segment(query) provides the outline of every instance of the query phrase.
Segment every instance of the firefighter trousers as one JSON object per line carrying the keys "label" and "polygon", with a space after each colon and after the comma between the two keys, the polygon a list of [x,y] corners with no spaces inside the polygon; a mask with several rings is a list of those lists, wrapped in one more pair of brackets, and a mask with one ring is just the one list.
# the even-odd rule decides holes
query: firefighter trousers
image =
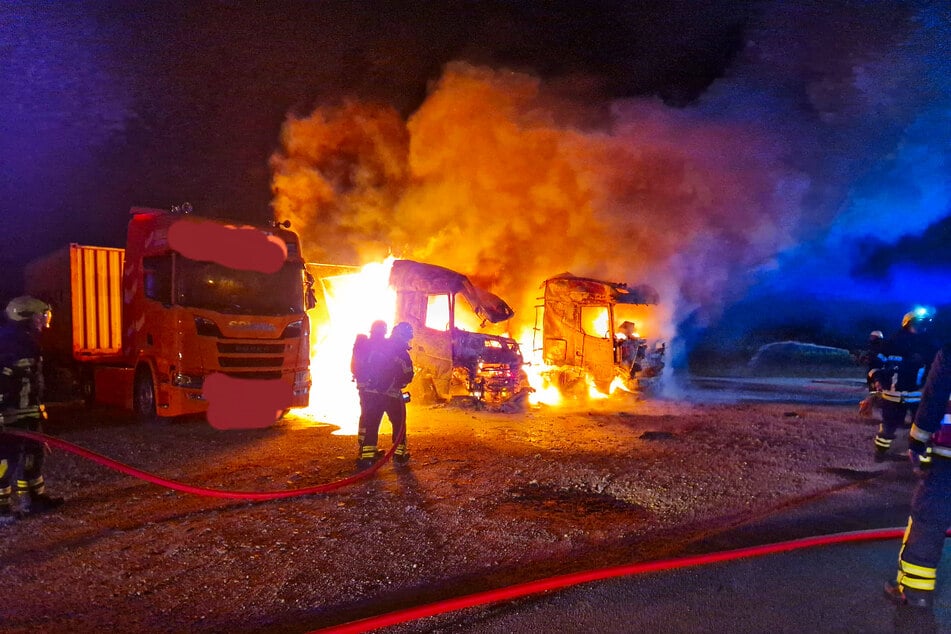
{"label": "firefighter trousers", "polygon": [[401,396],[394,396],[387,394],[367,391],[361,401],[364,406],[361,416],[361,427],[363,431],[360,454],[361,459],[371,458],[375,457],[378,440],[379,430],[384,413],[392,425],[393,441],[402,436],[402,440],[395,450],[395,455],[403,455],[407,454],[406,443],[406,410],[405,403]]}
{"label": "firefighter trousers", "polygon": [[898,429],[909,426],[905,419],[909,414],[913,422],[919,403],[899,403],[883,399],[881,403],[881,409],[882,421],[874,440],[876,450],[881,453],[887,452],[891,447]]}
{"label": "firefighter trousers", "polygon": [[[0,506],[10,506],[13,481],[18,468],[22,469],[21,477],[16,484],[20,493],[44,494],[45,486],[42,474],[45,453],[43,444],[34,440],[4,435],[0,435]],[[19,428],[34,431],[41,431],[40,419],[20,419],[13,425],[7,425],[11,429]]]}
{"label": "firefighter trousers", "polygon": [[912,498],[910,519],[904,536],[900,554],[897,581],[901,589],[907,594],[924,594],[934,592],[937,568],[942,554],[947,529],[951,526],[951,459],[935,456],[916,488]]}

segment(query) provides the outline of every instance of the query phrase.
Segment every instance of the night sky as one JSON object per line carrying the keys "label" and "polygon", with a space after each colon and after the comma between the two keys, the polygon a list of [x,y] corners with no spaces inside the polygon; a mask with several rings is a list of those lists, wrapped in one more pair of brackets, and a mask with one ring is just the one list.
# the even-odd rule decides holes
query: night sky
{"label": "night sky", "polygon": [[[562,139],[582,129],[586,142],[605,135],[638,157],[638,142],[649,142],[655,165],[687,166],[684,181],[705,184],[703,170],[749,152],[729,174],[757,171],[759,216],[728,208],[741,198],[711,194],[711,203],[674,206],[656,181],[615,188],[595,217],[614,221],[610,207],[622,200],[672,209],[702,229],[660,253],[651,265],[678,273],[650,280],[676,296],[674,322],[687,339],[700,340],[710,330],[735,339],[759,326],[795,336],[798,328],[834,344],[864,340],[870,325],[889,331],[897,327],[902,312],[916,304],[951,305],[951,162],[951,13],[946,2],[663,2],[486,2],[451,0],[424,2],[220,2],[4,2],[0,7],[0,212],[2,218],[0,298],[18,292],[22,263],[71,242],[121,247],[130,206],[166,207],[189,200],[200,213],[256,221],[272,218],[274,155],[285,153],[281,134],[288,120],[350,103],[383,105],[419,127],[454,67],[460,76],[533,78],[544,94],[574,105],[570,122],[559,105],[544,114]],[[618,251],[644,234],[625,219]],[[351,208],[342,206],[327,217],[341,223]],[[404,207],[410,187],[404,183],[396,200]],[[641,278],[649,277],[643,265],[631,266]],[[420,180],[411,163],[406,181]],[[703,240],[708,227],[717,240]],[[673,225],[661,237],[677,234]]]}

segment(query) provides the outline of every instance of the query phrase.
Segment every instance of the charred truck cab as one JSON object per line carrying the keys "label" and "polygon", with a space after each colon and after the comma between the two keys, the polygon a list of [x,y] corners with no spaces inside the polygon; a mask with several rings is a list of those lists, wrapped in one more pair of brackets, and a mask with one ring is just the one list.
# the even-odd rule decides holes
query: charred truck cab
{"label": "charred truck cab", "polygon": [[407,260],[395,260],[391,269],[390,285],[397,293],[396,322],[405,321],[412,325],[415,333],[411,354],[417,374],[410,386],[412,397],[423,402],[435,400],[446,401],[458,397],[471,398],[490,409],[512,408],[520,406],[531,389],[523,368],[524,360],[518,343],[509,337],[468,331],[459,327],[461,309],[476,316],[482,325],[507,321],[515,312],[499,297],[474,285],[466,276],[443,267]]}
{"label": "charred truck cab", "polygon": [[[590,376],[598,390],[607,395],[615,378],[619,378],[627,391],[635,391],[645,388],[650,379],[660,375],[665,363],[666,343],[641,338],[633,329],[625,332],[618,320],[618,305],[637,306],[650,306],[658,303],[658,293],[647,284],[631,288],[625,284],[575,276],[566,273],[546,280],[543,284],[542,325],[541,332],[543,361],[552,369],[548,372],[551,382],[567,392]],[[621,322],[633,326],[633,322]]]}
{"label": "charred truck cab", "polygon": [[[248,379],[248,397],[253,399],[256,387],[272,380],[289,385],[292,396],[288,407],[305,407],[309,401],[309,327],[303,259],[298,235],[280,226],[253,226],[156,209],[132,208],[125,250],[74,244],[27,269],[27,285],[38,297],[51,297],[58,318],[60,348],[69,346],[88,396],[101,403],[132,408],[143,419],[205,412],[209,406],[202,391],[207,377],[218,372],[233,378]],[[178,223],[193,223],[186,228],[213,231],[203,243],[210,254],[215,244],[207,244],[237,228],[256,241],[271,241],[279,248],[277,259],[268,273],[247,264],[254,257],[248,251],[213,257],[174,247],[168,236]]]}

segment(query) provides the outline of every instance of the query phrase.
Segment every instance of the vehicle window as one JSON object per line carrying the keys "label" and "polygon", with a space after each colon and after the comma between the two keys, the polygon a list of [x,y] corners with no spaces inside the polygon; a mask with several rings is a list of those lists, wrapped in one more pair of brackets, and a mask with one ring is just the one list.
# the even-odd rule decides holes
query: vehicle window
{"label": "vehicle window", "polygon": [[304,313],[302,277],[302,266],[298,263],[287,263],[275,273],[264,273],[253,271],[232,269],[212,262],[202,262],[179,256],[177,260],[176,295],[177,303],[184,306],[210,309],[226,314],[238,314],[283,315]]}
{"label": "vehicle window", "polygon": [[147,298],[155,300],[165,304],[171,304],[171,290],[172,286],[171,277],[171,255],[166,255],[147,257],[143,258],[143,281],[144,293]]}
{"label": "vehicle window", "polygon": [[581,306],[581,313],[582,329],[585,334],[596,337],[603,338],[612,338],[613,335],[609,332],[608,308],[605,306]]}
{"label": "vehicle window", "polygon": [[445,332],[449,330],[450,307],[449,302],[449,295],[444,294],[442,295],[431,295],[427,296],[427,301],[425,325],[428,328]]}

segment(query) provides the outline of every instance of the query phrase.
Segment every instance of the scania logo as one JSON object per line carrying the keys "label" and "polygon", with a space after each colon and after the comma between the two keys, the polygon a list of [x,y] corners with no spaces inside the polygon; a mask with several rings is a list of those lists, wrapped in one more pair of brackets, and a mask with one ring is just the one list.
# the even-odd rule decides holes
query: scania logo
{"label": "scania logo", "polygon": [[227,323],[229,327],[252,330],[267,331],[274,331],[276,327],[272,324],[263,322],[256,323],[244,320],[232,320]]}

